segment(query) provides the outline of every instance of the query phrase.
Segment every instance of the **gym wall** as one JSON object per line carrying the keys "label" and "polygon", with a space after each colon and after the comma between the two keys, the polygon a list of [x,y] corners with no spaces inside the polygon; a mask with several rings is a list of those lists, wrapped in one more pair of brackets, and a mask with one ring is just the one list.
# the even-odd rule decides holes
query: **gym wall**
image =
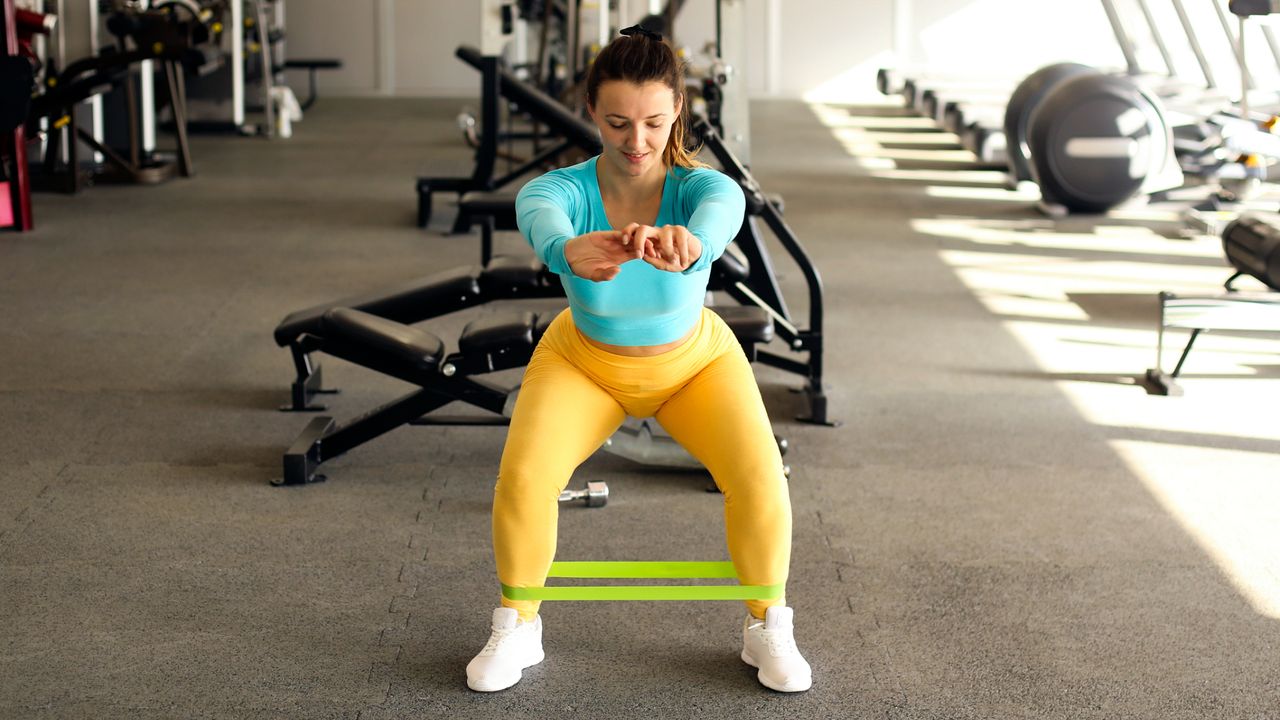
{"label": "gym wall", "polygon": [[[874,92],[874,70],[887,64],[932,65],[958,72],[992,70],[1012,60],[1030,66],[1067,59],[1113,67],[1122,63],[1108,32],[1100,3],[1051,0],[724,0],[746,3],[748,41],[754,49],[747,71],[747,88],[752,97],[779,97],[839,100]],[[321,76],[321,91],[327,95],[468,96],[476,93],[476,73],[452,55],[458,44],[479,42],[479,3],[448,0],[290,0],[288,7],[288,50],[291,57],[341,57],[344,68]],[[682,44],[697,50],[714,35],[714,0],[688,0],[676,26]],[[291,78],[297,88],[306,80],[301,75]]]}

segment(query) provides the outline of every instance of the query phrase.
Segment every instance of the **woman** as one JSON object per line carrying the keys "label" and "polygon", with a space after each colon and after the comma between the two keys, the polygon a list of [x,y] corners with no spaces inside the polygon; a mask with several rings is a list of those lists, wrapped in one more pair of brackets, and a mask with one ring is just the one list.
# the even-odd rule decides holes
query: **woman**
{"label": "woman", "polygon": [[[555,554],[559,496],[575,468],[601,446],[627,416],[656,417],[665,429],[708,468],[724,496],[728,547],[743,585],[783,585],[788,573],[792,514],[781,459],[751,368],[738,342],[719,316],[703,307],[710,266],[741,227],[745,202],[740,188],[726,176],[700,164],[687,151],[683,67],[661,36],[630,27],[598,55],[587,76],[587,106],[603,142],[602,154],[583,163],[551,172],[526,184],[515,205],[520,229],[545,264],[562,278],[571,307],[554,320],[531,357],[514,410],[499,472],[493,507],[493,535],[498,578],[507,587],[543,587]],[[539,602],[504,599],[492,617],[492,637],[467,667],[468,687],[478,691],[498,691],[518,683],[522,670],[543,660]],[[747,602],[742,660],[757,668],[760,683],[779,691],[807,691],[812,676],[792,637],[792,611],[783,598]]]}

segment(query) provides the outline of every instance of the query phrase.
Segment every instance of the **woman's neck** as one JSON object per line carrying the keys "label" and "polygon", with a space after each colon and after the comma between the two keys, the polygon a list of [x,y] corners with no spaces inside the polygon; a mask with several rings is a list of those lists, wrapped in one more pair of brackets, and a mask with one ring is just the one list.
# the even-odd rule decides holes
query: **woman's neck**
{"label": "woman's neck", "polygon": [[619,172],[609,164],[597,161],[597,179],[603,197],[619,200],[624,203],[642,203],[662,193],[668,169],[663,165],[659,165],[645,175],[637,177],[628,176]]}

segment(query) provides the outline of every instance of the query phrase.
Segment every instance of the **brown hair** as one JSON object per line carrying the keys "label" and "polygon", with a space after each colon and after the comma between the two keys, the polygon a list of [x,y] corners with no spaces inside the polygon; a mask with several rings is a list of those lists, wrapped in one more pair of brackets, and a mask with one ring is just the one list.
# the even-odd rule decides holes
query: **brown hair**
{"label": "brown hair", "polygon": [[586,85],[586,98],[589,106],[595,108],[600,86],[606,81],[623,80],[640,85],[649,82],[661,82],[671,89],[680,110],[673,124],[670,136],[662,154],[662,160],[667,167],[695,168],[706,166],[695,158],[699,148],[690,149],[686,144],[689,136],[688,103],[685,91],[685,63],[678,58],[672,48],[657,36],[644,31],[614,39],[596,57],[588,71]]}

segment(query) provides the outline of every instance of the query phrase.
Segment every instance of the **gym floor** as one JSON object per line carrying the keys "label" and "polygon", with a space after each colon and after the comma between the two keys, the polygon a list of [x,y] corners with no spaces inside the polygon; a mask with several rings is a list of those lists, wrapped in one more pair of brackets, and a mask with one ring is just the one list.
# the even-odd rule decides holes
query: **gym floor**
{"label": "gym floor", "polygon": [[[0,237],[0,717],[11,718],[360,718],[440,717],[969,718],[1274,718],[1280,716],[1280,514],[1276,425],[1277,343],[1262,336],[1211,336],[1188,364],[1185,398],[1150,397],[1132,382],[1153,360],[1156,289],[1210,289],[1228,274],[1211,238],[1185,239],[1152,207],[1110,217],[1051,221],[892,106],[811,108],[795,101],[752,105],[753,167],[766,190],[785,196],[787,217],[826,279],[828,367],[834,429],[801,424],[795,377],[762,366],[757,373],[778,433],[790,440],[795,533],[788,602],[796,608],[797,641],[816,671],[812,691],[789,696],[763,689],[738,657],[743,609],[738,603],[549,603],[544,606],[546,659],[512,689],[486,696],[466,689],[463,668],[484,643],[497,597],[487,518],[504,429],[496,427],[403,428],[326,465],[327,483],[277,489],[281,454],[309,417],[278,412],[293,373],[270,333],[289,311],[478,260],[478,238],[445,234],[453,215],[445,200],[425,233],[414,226],[414,177],[469,173],[470,157],[454,125],[460,101],[322,99],[288,141],[195,137],[196,178],[150,188],[101,186],[76,196],[36,196],[36,233]],[[607,508],[561,508],[560,559],[724,559],[721,500],[698,474],[654,471],[600,455],[584,464],[571,486],[604,479],[613,491]],[[324,357],[331,412],[344,419],[403,393],[408,386]],[[467,320],[502,308],[488,305],[425,325],[451,342]],[[783,283],[804,318],[800,274],[775,251]]]}

